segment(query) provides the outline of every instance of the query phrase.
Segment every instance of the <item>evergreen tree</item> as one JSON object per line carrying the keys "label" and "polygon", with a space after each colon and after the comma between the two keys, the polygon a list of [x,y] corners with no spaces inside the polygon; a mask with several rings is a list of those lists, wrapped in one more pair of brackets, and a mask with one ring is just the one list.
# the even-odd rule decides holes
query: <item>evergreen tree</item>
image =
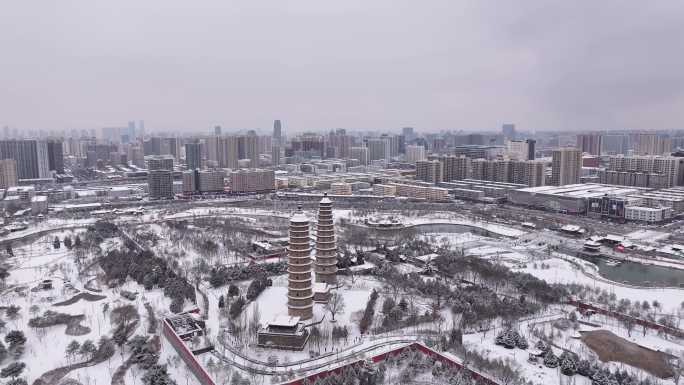
{"label": "evergreen tree", "polygon": [[19,330],[12,330],[5,336],[5,340],[9,345],[9,349],[11,350],[16,347],[21,346],[25,344],[27,340],[23,332]]}
{"label": "evergreen tree", "polygon": [[518,337],[516,341],[516,345],[519,349],[526,350],[529,346],[529,345],[525,337],[522,335],[518,333]]}
{"label": "evergreen tree", "polygon": [[67,236],[65,236],[63,240],[63,242],[66,248],[71,249],[73,245],[72,242],[71,237]]}
{"label": "evergreen tree", "polygon": [[6,367],[1,370],[0,371],[0,377],[5,378],[9,377],[14,378],[18,377],[22,373],[26,366],[26,364],[22,362],[13,362]]}
{"label": "evergreen tree", "polygon": [[55,249],[59,249],[60,247],[60,241],[58,237],[55,237],[53,241],[53,248]]}
{"label": "evergreen tree", "polygon": [[219,296],[218,305],[219,309],[223,309],[225,306],[224,296],[222,295]]}
{"label": "evergreen tree", "polygon": [[28,385],[27,381],[25,379],[21,378],[14,378],[7,382],[6,385]]}
{"label": "evergreen tree", "polygon": [[150,367],[142,378],[143,385],[176,385],[176,382],[170,378],[165,365],[154,365]]}
{"label": "evergreen tree", "polygon": [[577,364],[575,358],[570,354],[564,351],[561,355],[560,360],[560,368],[562,373],[567,376],[573,376],[577,371]]}
{"label": "evergreen tree", "polygon": [[405,298],[402,297],[398,305],[401,310],[405,312],[408,310],[408,303]]}
{"label": "evergreen tree", "polygon": [[228,295],[229,297],[233,297],[238,296],[240,292],[238,287],[235,285],[231,283],[229,286],[228,291]]}
{"label": "evergreen tree", "polygon": [[558,357],[553,353],[552,349],[549,349],[544,357],[543,361],[544,365],[550,368],[554,368],[558,367],[559,363]]}
{"label": "evergreen tree", "polygon": [[583,359],[578,362],[577,367],[577,373],[583,376],[587,377],[591,377],[594,373],[590,362],[587,360]]}
{"label": "evergreen tree", "polygon": [[66,349],[66,353],[67,357],[74,357],[78,352],[80,348],[80,345],[77,340],[73,340],[67,345]]}
{"label": "evergreen tree", "polygon": [[85,359],[89,359],[93,357],[92,356],[97,350],[97,348],[93,341],[88,339],[89,340],[84,341],[81,346],[79,350],[79,354]]}
{"label": "evergreen tree", "polygon": [[77,236],[76,234],[74,242],[74,246],[78,248],[79,247],[80,247],[82,243],[81,244],[81,240],[78,234]]}
{"label": "evergreen tree", "polygon": [[8,353],[7,349],[3,343],[1,341],[0,343],[0,363],[2,363],[7,357]]}

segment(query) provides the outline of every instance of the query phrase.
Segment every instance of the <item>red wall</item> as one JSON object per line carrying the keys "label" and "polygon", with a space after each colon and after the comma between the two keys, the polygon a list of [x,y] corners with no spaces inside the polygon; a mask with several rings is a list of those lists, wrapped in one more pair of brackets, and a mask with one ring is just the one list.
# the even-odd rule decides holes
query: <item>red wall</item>
{"label": "red wall", "polygon": [[630,316],[626,314],[597,307],[597,306],[574,300],[569,300],[568,303],[577,307],[580,312],[584,312],[588,310],[594,311],[597,313],[613,317],[622,320],[626,320],[630,319],[637,325],[660,331],[680,338],[684,337],[684,331],[679,329],[670,327],[646,320]]}
{"label": "red wall", "polygon": [[[448,366],[463,369],[462,364],[438,352],[433,350],[422,344],[418,343],[415,343],[402,347],[371,357],[372,362],[378,362],[383,360],[390,356],[396,355],[406,350],[413,348],[443,363]],[[330,370],[323,371],[306,377],[297,379],[290,382],[284,383],[287,385],[302,385],[306,379],[312,382],[319,378],[323,378],[333,374],[341,373],[345,368],[356,365],[360,365],[364,361],[360,360],[353,363],[349,364]],[[486,377],[479,373],[467,368],[464,369],[470,373],[472,378],[476,380],[480,380],[484,383],[490,385],[499,385],[498,383]]]}
{"label": "red wall", "polygon": [[204,385],[216,385],[216,384],[187,347],[185,343],[178,336],[166,320],[163,320],[163,334],[178,353],[200,383]]}

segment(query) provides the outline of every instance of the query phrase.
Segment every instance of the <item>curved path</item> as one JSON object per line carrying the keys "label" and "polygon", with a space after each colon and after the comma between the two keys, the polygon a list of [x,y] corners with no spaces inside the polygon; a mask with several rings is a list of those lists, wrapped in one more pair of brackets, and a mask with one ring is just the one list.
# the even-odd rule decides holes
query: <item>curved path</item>
{"label": "curved path", "polygon": [[[273,375],[285,373],[292,371],[300,373],[316,370],[345,362],[351,359],[358,360],[362,358],[365,354],[378,350],[388,350],[397,345],[396,347],[408,345],[417,342],[419,338],[411,338],[411,336],[404,336],[400,337],[386,337],[385,341],[380,341],[364,345],[351,347],[333,354],[313,358],[304,362],[300,361],[295,363],[291,363],[279,365],[264,365],[262,362],[249,357],[235,355],[234,359],[215,350],[211,353],[216,357],[223,362],[234,365],[243,370],[263,375]],[[322,359],[329,359],[326,361],[322,361]],[[333,355],[335,359],[330,359]]]}

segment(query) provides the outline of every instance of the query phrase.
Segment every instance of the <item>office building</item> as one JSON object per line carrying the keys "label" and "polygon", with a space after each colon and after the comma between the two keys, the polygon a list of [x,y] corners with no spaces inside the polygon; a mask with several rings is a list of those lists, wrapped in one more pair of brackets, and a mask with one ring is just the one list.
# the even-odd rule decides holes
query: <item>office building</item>
{"label": "office building", "polygon": [[51,176],[49,165],[48,147],[46,141],[34,140],[6,140],[0,142],[0,159],[14,159],[16,163],[18,179],[31,179],[50,178]]}
{"label": "office building", "polygon": [[281,163],[281,154],[282,148],[278,145],[273,145],[271,148],[271,162],[272,166],[276,167],[280,165]]}
{"label": "office building", "polygon": [[418,145],[410,145],[406,147],[406,161],[410,163],[415,163],[426,159],[425,147]]}
{"label": "office building", "polygon": [[583,153],[587,153],[593,155],[601,155],[602,145],[602,135],[597,133],[590,133],[586,134],[578,134],[576,137],[576,147],[582,151]]}
{"label": "office building", "polygon": [[6,189],[10,187],[16,186],[18,185],[17,166],[17,162],[13,159],[4,159],[0,161],[0,189]]}
{"label": "office building", "polygon": [[516,138],[516,133],[515,124],[503,124],[502,127],[502,133],[505,138],[510,140]]}
{"label": "office building", "polygon": [[48,169],[55,172],[59,174],[64,174],[64,164],[63,149],[63,145],[61,141],[53,140],[48,140],[47,143],[48,165]]}
{"label": "office building", "polygon": [[560,186],[571,184],[579,184],[582,170],[582,152],[580,149],[567,147],[569,148],[561,148],[553,150],[552,155],[552,170],[551,185]]}
{"label": "office building", "polygon": [[281,146],[282,144],[282,125],[280,120],[274,120],[273,131],[273,144],[277,146]]}
{"label": "office building", "polygon": [[441,162],[437,160],[425,160],[416,162],[416,179],[430,183],[438,183],[443,181],[443,166]]}
{"label": "office building", "polygon": [[257,169],[241,169],[241,170],[230,172],[230,181],[231,192],[236,193],[261,193],[270,192],[275,190],[275,174],[273,170]]}
{"label": "office building", "polygon": [[402,136],[404,137],[406,141],[410,141],[414,139],[415,138],[414,129],[413,127],[403,127],[402,130]]}
{"label": "office building", "polygon": [[187,168],[191,170],[198,169],[202,169],[201,145],[197,141],[192,143],[187,143],[184,145],[185,149],[185,159]]}
{"label": "office building", "polygon": [[220,125],[216,125],[215,127],[214,125],[214,135],[217,136],[221,136],[222,134],[222,129]]}
{"label": "office building", "polygon": [[150,199],[171,199],[174,197],[173,180],[172,171],[165,169],[151,169],[148,173],[148,187]]}

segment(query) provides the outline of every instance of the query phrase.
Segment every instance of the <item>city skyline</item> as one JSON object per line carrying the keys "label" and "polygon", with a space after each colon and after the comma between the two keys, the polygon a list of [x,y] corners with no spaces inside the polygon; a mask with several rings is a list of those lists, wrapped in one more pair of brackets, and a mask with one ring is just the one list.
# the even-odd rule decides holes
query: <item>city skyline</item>
{"label": "city skyline", "polygon": [[386,129],[408,125],[428,130],[499,127],[502,121],[513,121],[521,128],[567,131],[631,128],[643,130],[677,128],[683,125],[684,78],[679,71],[683,63],[678,36],[684,35],[684,3],[666,0],[646,7],[636,2],[608,2],[580,4],[530,1],[517,4],[495,4],[436,1],[430,5],[381,1],[371,5],[358,1],[329,4],[310,1],[265,4],[208,2],[188,8],[181,2],[119,2],[114,10],[96,2],[61,2],[59,7],[35,7],[29,3],[7,3],[0,13],[0,47],[3,52],[0,126],[53,129],[102,127],[120,122],[128,116],[144,117],[156,129],[209,129],[219,122],[234,127],[270,127],[271,115],[303,131],[325,126]]}

